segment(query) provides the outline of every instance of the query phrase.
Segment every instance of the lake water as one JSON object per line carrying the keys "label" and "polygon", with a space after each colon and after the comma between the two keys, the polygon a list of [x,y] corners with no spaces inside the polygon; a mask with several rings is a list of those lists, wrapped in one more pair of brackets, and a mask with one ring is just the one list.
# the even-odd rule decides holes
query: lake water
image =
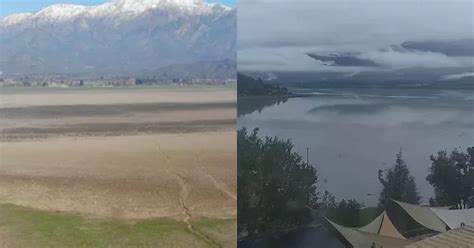
{"label": "lake water", "polygon": [[396,154],[402,149],[403,157],[416,181],[423,203],[435,194],[425,178],[430,164],[429,156],[442,149],[448,151],[457,148],[465,151],[468,146],[474,146],[474,91],[440,90],[428,90],[348,89],[346,90],[327,90],[305,91],[314,95],[310,97],[293,98],[277,102],[266,99],[258,100],[239,99],[239,111],[238,126],[250,129],[259,127],[261,136],[275,136],[291,139],[295,145],[295,149],[306,160],[306,149],[309,148],[309,160],[318,170],[320,179],[319,188],[328,190],[339,198],[353,198],[365,202],[368,207],[377,204],[381,186],[377,178],[378,170],[388,168],[394,163]]}

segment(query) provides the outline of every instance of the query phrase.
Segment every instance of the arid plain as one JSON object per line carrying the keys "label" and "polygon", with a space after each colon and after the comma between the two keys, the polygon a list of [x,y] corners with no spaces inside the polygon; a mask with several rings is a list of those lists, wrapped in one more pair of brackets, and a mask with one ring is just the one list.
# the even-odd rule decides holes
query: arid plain
{"label": "arid plain", "polygon": [[[182,239],[182,247],[231,247],[235,244],[236,190],[236,143],[235,136],[236,96],[234,86],[163,87],[116,89],[91,88],[65,89],[2,89],[0,101],[0,218],[0,233],[5,246],[26,246],[48,232],[25,237],[24,233],[36,232],[35,228],[45,223],[29,223],[24,214],[48,215],[52,218],[77,218],[83,222],[77,229],[100,229],[104,222],[118,221],[130,229],[144,221],[155,221],[159,226],[164,221],[175,221],[179,230],[176,235],[160,236],[158,231],[141,238],[125,237],[131,233],[121,235],[117,233],[108,244],[116,247],[134,245],[150,247]],[[65,244],[72,241],[58,237],[44,241],[44,246]],[[74,244],[84,245],[81,240],[73,238]],[[13,218],[11,213],[16,213],[19,217]],[[93,246],[100,243],[89,243]]]}

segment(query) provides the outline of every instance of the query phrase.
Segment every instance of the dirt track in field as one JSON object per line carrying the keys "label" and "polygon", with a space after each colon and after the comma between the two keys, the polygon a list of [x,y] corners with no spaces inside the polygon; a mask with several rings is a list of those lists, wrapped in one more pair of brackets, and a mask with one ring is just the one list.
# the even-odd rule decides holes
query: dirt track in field
{"label": "dirt track in field", "polygon": [[[9,94],[0,111],[0,203],[10,203],[44,210],[79,213],[101,216],[136,219],[156,217],[174,217],[184,220],[200,216],[217,217],[236,216],[236,174],[235,101],[230,90],[214,91],[208,94],[210,100],[206,100],[205,92],[198,92],[173,90],[164,92],[151,91],[134,91],[130,93],[107,91],[108,101],[95,92],[79,91],[67,91],[67,94],[45,92],[35,93]],[[124,96],[126,104],[116,103]],[[183,203],[188,214],[183,215]],[[178,107],[172,107],[172,103],[177,103]],[[178,103],[183,98],[183,105]]]}

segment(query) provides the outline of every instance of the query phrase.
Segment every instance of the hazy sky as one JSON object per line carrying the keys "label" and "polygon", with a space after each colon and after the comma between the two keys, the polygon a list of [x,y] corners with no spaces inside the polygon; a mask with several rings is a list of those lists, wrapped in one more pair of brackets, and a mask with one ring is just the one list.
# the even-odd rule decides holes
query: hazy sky
{"label": "hazy sky", "polygon": [[[240,0],[238,8],[238,50],[239,70],[309,71],[318,70],[359,70],[346,64],[372,63],[384,69],[402,68],[418,66],[435,67],[472,65],[473,58],[468,56],[449,56],[441,53],[421,51],[411,52],[401,51],[389,46],[398,45],[406,41],[447,41],[474,38],[473,1],[445,1],[411,0],[344,1],[338,0],[334,1],[268,0]],[[335,66],[329,62],[325,66],[322,62],[308,56],[307,53],[331,57],[331,53],[344,54],[340,61],[347,66]],[[379,68],[363,68],[367,69],[381,69]]]}
{"label": "hazy sky", "polygon": [[[25,12],[34,12],[53,4],[64,3],[70,4],[91,5],[95,5],[103,3],[109,0],[0,0],[0,18],[11,14]],[[206,2],[220,2],[225,4],[229,6],[235,6],[236,0],[209,0]]]}

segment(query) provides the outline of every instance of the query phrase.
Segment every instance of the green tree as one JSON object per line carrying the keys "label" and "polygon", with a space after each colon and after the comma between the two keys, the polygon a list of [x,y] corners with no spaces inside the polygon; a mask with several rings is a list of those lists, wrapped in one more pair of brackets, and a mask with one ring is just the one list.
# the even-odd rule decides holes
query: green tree
{"label": "green tree", "polygon": [[352,199],[347,200],[343,199],[337,203],[335,196],[327,191],[325,191],[320,198],[320,199],[316,213],[323,216],[328,218],[333,221],[341,225],[355,227],[363,225],[367,223],[363,222],[361,225],[362,218],[361,220],[361,210],[364,206],[364,204]]}
{"label": "green tree", "polygon": [[320,198],[321,198],[319,203],[318,206],[318,207],[323,213],[330,209],[335,208],[337,205],[336,199],[334,195],[329,192],[330,191],[325,190],[323,194]]}
{"label": "green tree", "polygon": [[329,209],[326,215],[328,218],[337,223],[342,225],[347,226],[355,227],[359,225],[359,216],[360,212],[364,205],[352,199],[348,200],[342,199],[341,201],[335,204],[335,206]]}
{"label": "green tree", "polygon": [[293,151],[293,144],[288,140],[267,137],[263,139],[258,137],[258,128],[249,133],[244,127],[238,131],[238,211],[239,215],[238,222],[239,237],[270,236],[293,227],[301,225],[311,220],[311,209],[317,208],[317,201],[318,197],[316,185],[318,179],[316,169],[302,160],[301,156]]}
{"label": "green tree", "polygon": [[413,176],[411,176],[408,168],[405,162],[402,157],[402,152],[400,151],[396,156],[396,160],[394,165],[386,172],[385,177],[382,175],[382,171],[379,171],[379,180],[383,186],[383,189],[380,195],[379,204],[381,207],[385,206],[388,199],[396,200],[413,204],[418,204],[420,200],[415,181]]}
{"label": "green tree", "polygon": [[474,147],[469,147],[466,152],[459,151],[456,149],[449,154],[445,151],[440,151],[435,155],[431,155],[430,158],[432,163],[429,169],[427,180],[434,188],[435,192],[435,200],[431,204],[442,206],[448,206],[460,204],[462,199],[466,203],[469,197],[474,195]]}

